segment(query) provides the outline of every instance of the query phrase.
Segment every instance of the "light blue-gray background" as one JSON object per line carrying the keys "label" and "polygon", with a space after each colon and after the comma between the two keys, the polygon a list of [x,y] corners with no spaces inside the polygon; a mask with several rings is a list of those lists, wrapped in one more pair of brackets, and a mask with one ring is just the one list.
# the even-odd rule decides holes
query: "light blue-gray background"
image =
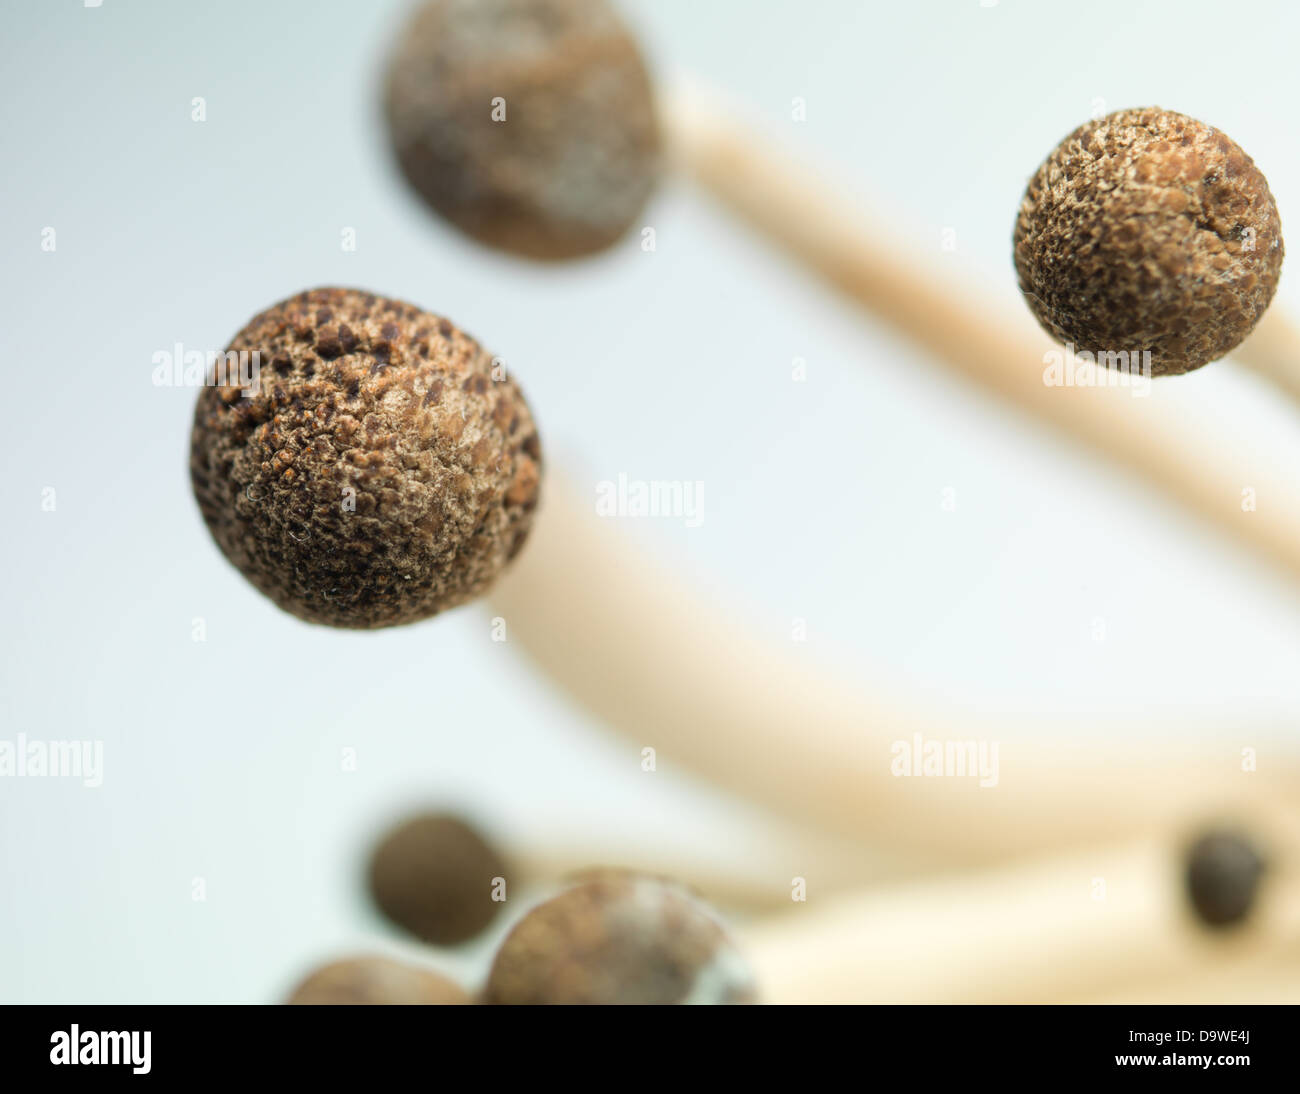
{"label": "light blue-gray background", "polygon": [[[255,311],[301,288],[338,282],[407,298],[453,318],[510,361],[540,419],[550,452],[591,477],[704,480],[704,525],[644,521],[627,525],[775,641],[786,641],[793,616],[809,620],[809,654],[897,687],[940,710],[1002,712],[1052,733],[1054,715],[1093,715],[1099,739],[1112,721],[1287,728],[1300,716],[1300,595],[1292,584],[1161,500],[970,390],[777,256],[686,183],[669,183],[646,213],[659,247],[647,255],[630,239],[611,255],[561,268],[540,268],[477,248],[425,214],[390,168],[375,100],[377,74],[405,3],[239,0],[223,2],[5,0],[0,78],[0,361],[3,367],[0,736],[103,740],[105,785],[94,790],[58,780],[0,779],[0,1000],[272,1000],[310,960],[382,937],[354,884],[358,854],[375,826],[411,802],[444,799],[471,804],[498,832],[562,841],[589,831],[786,870],[785,831],[672,770],[642,775],[636,746],[604,735],[489,636],[481,608],[389,634],[335,633],[303,626],[262,600],[216,552],[190,498],[185,457],[194,391],[152,386],[152,355],[174,345],[219,349]],[[736,94],[793,154],[823,164],[915,253],[979,284],[1019,320],[1008,238],[1023,183],[1048,150],[1095,108],[1157,103],[1210,120],[1239,141],[1267,173],[1287,227],[1300,226],[1299,7],[1290,3],[947,2],[870,4],[841,0],[625,2],[660,75],[687,72]],[[1234,441],[1300,473],[1295,423],[1256,383],[1225,363],[1180,380],[1167,398],[1214,404],[1241,424]],[[1284,275],[1279,304],[1300,315],[1300,278]],[[807,359],[809,382],[790,384],[793,357]],[[358,771],[339,770],[345,747],[358,749]],[[789,120],[794,97],[807,100],[807,122]],[[957,252],[940,251],[943,228],[956,229]],[[57,230],[57,251],[41,251],[43,228]],[[193,98],[206,99],[207,121],[191,121]],[[207,642],[190,640],[194,618],[206,620]],[[57,490],[57,511],[41,511],[44,488]]]}

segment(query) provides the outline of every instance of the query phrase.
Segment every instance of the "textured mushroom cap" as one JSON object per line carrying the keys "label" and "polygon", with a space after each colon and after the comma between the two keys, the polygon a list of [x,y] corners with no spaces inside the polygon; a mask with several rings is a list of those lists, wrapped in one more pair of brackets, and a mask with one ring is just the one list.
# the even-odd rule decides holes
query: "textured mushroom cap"
{"label": "textured mushroom cap", "polygon": [[384,836],[372,853],[369,866],[369,886],[376,905],[389,919],[427,942],[449,946],[475,937],[491,923],[502,905],[493,899],[493,878],[506,876],[506,865],[495,849],[474,829],[456,817],[443,814],[424,814],[406,821]]}
{"label": "textured mushroom cap", "polygon": [[1188,851],[1186,863],[1186,881],[1188,896],[1194,910],[1203,923],[1212,927],[1226,927],[1242,922],[1251,912],[1266,864],[1264,858],[1249,839],[1238,832],[1227,830],[1210,832],[1198,838]]}
{"label": "textured mushroom cap", "polygon": [[754,1003],[755,993],[750,970],[717,920],[700,901],[680,886],[653,878],[613,877],[578,885],[531,910],[510,932],[494,960],[483,1001],[495,1004],[732,1004]]}
{"label": "textured mushroom cap", "polygon": [[299,984],[285,1002],[291,1005],[466,1005],[472,1002],[465,991],[449,979],[433,972],[408,966],[385,957],[363,956],[336,961],[314,971]]}
{"label": "textured mushroom cap", "polygon": [[1250,158],[1220,131],[1184,115],[1155,108],[1122,110],[1078,128],[1055,149],[1032,179],[1022,200],[1014,236],[1014,255],[1021,290],[1038,321],[1058,340],[1093,354],[1150,351],[1153,375],[1186,373],[1228,353],[1245,338],[1269,304],[1277,285],[1284,252],[1279,216],[1266,180]]}
{"label": "textured mushroom cap", "polygon": [[524,397],[477,342],[447,321],[403,303],[352,289],[318,289],[295,296],[258,315],[233,339],[227,352],[258,353],[261,382],[247,389],[234,382],[202,389],[196,406],[191,445],[191,479],[207,526],[228,559],[277,605],[306,621],[350,628],[373,628],[418,621],[483,593],[525,542],[538,496],[541,457],[538,437]]}
{"label": "textured mushroom cap", "polygon": [[[387,80],[386,113],[397,158],[410,183],[433,208],[465,232],[486,243],[535,258],[560,259],[591,253],[613,244],[631,226],[653,190],[659,173],[660,141],[650,81],[637,46],[607,0],[430,0],[420,8],[404,31],[391,62]],[[505,120],[493,120],[494,104],[504,99]]]}

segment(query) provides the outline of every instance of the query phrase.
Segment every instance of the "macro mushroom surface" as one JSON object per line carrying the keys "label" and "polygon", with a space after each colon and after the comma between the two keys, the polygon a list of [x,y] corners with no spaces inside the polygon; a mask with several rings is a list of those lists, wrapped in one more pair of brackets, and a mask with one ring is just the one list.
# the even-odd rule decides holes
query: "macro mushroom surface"
{"label": "macro mushroom surface", "polygon": [[255,316],[232,340],[227,352],[257,360],[256,381],[207,385],[199,395],[192,428],[190,468],[194,492],[206,524],[226,557],[268,598],[303,621],[366,630],[422,620],[482,594],[525,543],[538,499],[541,464],[540,442],[528,406],[503,364],[450,321],[406,303],[353,289],[325,288],[300,293]]}
{"label": "macro mushroom surface", "polygon": [[1150,375],[1187,373],[1227,354],[1245,339],[1270,303],[1277,286],[1284,252],[1279,214],[1265,177],[1247,154],[1221,131],[1185,115],[1153,107],[1119,111],[1081,126],[1063,140],[1036,172],[1023,197],[1014,234],[1014,255],[1021,291],[1034,316],[1053,337],[1110,365],[1120,359],[1133,369],[1133,354],[1148,355]]}

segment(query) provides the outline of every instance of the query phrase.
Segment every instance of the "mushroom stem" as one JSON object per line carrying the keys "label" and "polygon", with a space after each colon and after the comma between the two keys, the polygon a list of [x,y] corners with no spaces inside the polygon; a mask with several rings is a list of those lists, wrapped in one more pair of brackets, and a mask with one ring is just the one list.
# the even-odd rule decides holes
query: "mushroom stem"
{"label": "mushroom stem", "polygon": [[[1270,757],[1257,771],[1243,772],[1239,744],[1185,725],[1176,740],[1154,738],[1146,725],[1109,726],[1099,742],[1095,725],[1054,716],[1050,727],[963,714],[957,725],[905,698],[853,684],[755,637],[727,608],[653,563],[595,514],[595,506],[553,469],[529,546],[490,595],[493,610],[506,620],[508,637],[575,700],[639,750],[654,747],[659,770],[690,770],[785,815],[905,854],[974,862],[1134,834],[1269,791],[1300,796],[1300,776],[1285,758]],[[996,786],[975,776],[923,777],[917,737],[923,746],[963,752],[968,768],[982,747],[997,763]],[[912,757],[915,777],[896,774],[903,753]]]}
{"label": "mushroom stem", "polygon": [[[1152,483],[1190,509],[1300,576],[1300,490],[1220,429],[1208,434],[1184,421],[1185,410],[1160,403],[1159,396],[1173,381],[1157,381],[1151,398],[1136,398],[1126,386],[1058,387],[1045,384],[1046,354],[1061,352],[1020,310],[1008,315],[975,290],[907,257],[909,248],[896,245],[889,230],[866,219],[858,206],[817,171],[747,130],[711,93],[692,86],[663,99],[662,122],[675,161],[723,204],[840,291],[933,354],[939,362],[1030,415],[1043,420]],[[1280,386],[1300,404],[1300,337],[1281,315],[1266,315],[1238,352],[1236,360]],[[1273,501],[1243,517],[1240,492],[1248,485]]]}
{"label": "mushroom stem", "polygon": [[1094,996],[1072,1000],[1083,1005],[1196,1005],[1213,1004],[1300,1005],[1300,950],[1294,947],[1282,955],[1267,950],[1240,961],[1216,961],[1211,968],[1174,978],[1130,983]]}
{"label": "mushroom stem", "polygon": [[1288,315],[1275,304],[1262,317],[1254,330],[1234,353],[1233,359],[1264,378],[1300,405],[1300,332]]}
{"label": "mushroom stem", "polygon": [[738,940],[755,971],[763,1003],[1025,1003],[1070,1002],[1105,993],[1135,998],[1159,986],[1201,976],[1226,990],[1237,974],[1249,979],[1267,961],[1300,956],[1300,888],[1293,884],[1265,891],[1253,920],[1227,937],[1204,929],[1191,914],[1183,888],[1178,840],[1156,836],[972,875],[908,884],[807,904],[738,933]]}

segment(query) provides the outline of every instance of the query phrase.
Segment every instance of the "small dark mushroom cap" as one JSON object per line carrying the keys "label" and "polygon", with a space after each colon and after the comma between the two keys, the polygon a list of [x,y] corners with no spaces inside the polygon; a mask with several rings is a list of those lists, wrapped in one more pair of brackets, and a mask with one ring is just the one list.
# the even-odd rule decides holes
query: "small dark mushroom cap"
{"label": "small dark mushroom cap", "polygon": [[453,945],[469,940],[487,928],[501,908],[501,902],[493,900],[493,879],[506,876],[507,867],[501,856],[474,828],[452,815],[431,813],[408,819],[385,835],[372,852],[368,872],[369,889],[378,908],[394,923],[423,940],[439,945]]}
{"label": "small dark mushroom cap", "polygon": [[1155,107],[1119,111],[1075,129],[1051,154],[1031,180],[1022,201],[1014,235],[1014,255],[1021,291],[1038,321],[1057,340],[1093,354],[1150,351],[1152,375],[1185,373],[1226,355],[1249,334],[1275,294],[1284,252],[1278,212],[1265,178],[1248,155],[1219,130],[1186,116]]}
{"label": "small dark mushroom cap", "polygon": [[1235,925],[1245,920],[1253,908],[1261,880],[1266,868],[1266,861],[1250,839],[1237,831],[1224,830],[1205,833],[1193,843],[1187,852],[1185,880],[1189,899],[1196,914],[1205,925],[1218,928]]}
{"label": "small dark mushroom cap", "polygon": [[530,911],[510,932],[494,960],[483,1001],[494,1004],[738,1004],[756,1001],[751,971],[716,918],[706,906],[682,887],[656,879],[630,876],[613,876],[574,886]]}
{"label": "small dark mushroom cap", "polygon": [[409,966],[385,957],[375,956],[360,956],[332,962],[312,972],[294,990],[285,1003],[292,1005],[468,1005],[471,1001],[465,991],[451,980],[434,972]]}
{"label": "small dark mushroom cap", "polygon": [[[610,247],[631,227],[653,190],[659,173],[660,139],[650,80],[638,48],[608,0],[430,0],[422,5],[402,34],[387,72],[386,111],[392,144],[405,177],[428,204],[467,234],[491,245],[538,259],[565,259]],[[493,119],[494,104],[504,100],[505,120]]]}
{"label": "small dark mushroom cap", "polygon": [[480,344],[444,319],[405,303],[357,290],[326,288],[301,293],[256,316],[236,335],[227,352],[257,353],[261,372],[253,395],[237,383],[204,387],[198,398],[192,431],[190,469],[194,493],[209,529],[227,558],[274,603],[305,621],[349,628],[375,628],[418,621],[482,594],[525,543],[538,498],[541,452],[533,419],[518,387]]}

